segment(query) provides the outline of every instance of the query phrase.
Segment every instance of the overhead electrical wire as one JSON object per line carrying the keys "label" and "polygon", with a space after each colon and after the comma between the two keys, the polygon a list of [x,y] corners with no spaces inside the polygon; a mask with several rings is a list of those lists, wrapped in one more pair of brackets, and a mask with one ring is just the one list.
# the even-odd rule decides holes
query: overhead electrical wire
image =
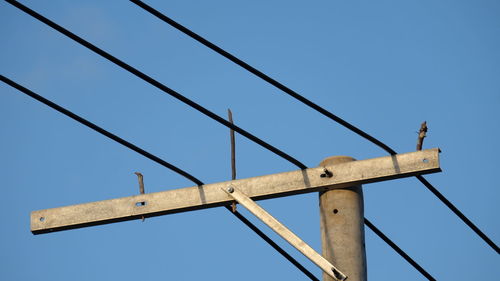
{"label": "overhead electrical wire", "polygon": [[[194,32],[182,25],[145,3],[139,0],[129,0],[171,26],[182,32],[190,37],[236,64],[265,81],[306,105],[369,141],[378,146],[390,154],[394,156],[397,152],[381,141],[332,113],[279,82],[253,67]],[[422,176],[415,176],[419,181],[440,200],[495,251],[500,254],[500,248],[455,206],[430,183]]]}
{"label": "overhead electrical wire", "polygon": [[205,108],[163,84],[126,63],[122,61],[73,33],[36,12],[16,1],[6,0],[6,1],[24,12],[49,26],[96,53],[131,73],[141,79],[196,110],[225,126],[232,129],[247,138],[263,147],[287,160],[301,169],[306,169],[306,166],[294,158],[282,151],[258,138],[252,134],[229,122],[223,118]]}
{"label": "overhead electrical wire", "polygon": [[[177,173],[191,180],[201,187],[204,183],[180,169],[156,156],[151,154],[131,143],[115,135],[55,103],[41,96],[29,89],[0,74],[0,80],[5,83],[36,100],[65,115],[107,137],[144,156]],[[315,276],[265,234],[242,215],[237,212],[233,212],[229,206],[226,206],[227,209],[265,241],[313,281],[319,281]],[[431,275],[424,270],[421,266],[412,259],[392,241],[377,228],[366,218],[364,218],[365,223],[376,234],[421,273],[430,280],[434,280]]]}
{"label": "overhead electrical wire", "polygon": [[436,279],[410,257],[400,248],[392,241],[381,231],[376,227],[367,219],[365,217],[364,222],[376,235],[377,235],[402,257],[430,281],[435,281]]}
{"label": "overhead electrical wire", "polygon": [[88,42],[67,30],[32,10],[16,1],[6,0],[9,3],[60,32],[84,46],[137,76],[147,82],[155,86],[161,90],[180,100],[222,124],[232,129],[253,141],[268,149],[274,153],[282,157],[296,165],[302,169],[306,169],[307,167],[295,159],[274,147],[268,144],[240,128],[239,127],[228,122],[224,119],[218,116],[169,88],[132,67],[100,49]]}
{"label": "overhead electrical wire", "polygon": [[[194,182],[199,186],[204,185],[204,183],[182,170],[160,158],[119,137],[66,109],[43,97],[8,78],[0,74],[0,80],[23,93],[40,102],[80,123],[113,140],[138,153],[183,176]],[[283,249],[264,233],[237,211],[233,212],[230,207],[226,206],[226,209],[252,230],[272,247],[313,281],[320,281],[316,277]]]}
{"label": "overhead electrical wire", "polygon": [[394,150],[375,138],[339,117],[311,101],[279,82],[241,60],[219,47],[192,31],[143,2],[138,0],[129,0],[160,19],[175,28],[189,36],[202,44],[235,63],[255,75],[291,96],[303,103],[342,125],[359,135],[377,145],[391,154],[397,154]]}
{"label": "overhead electrical wire", "polygon": [[190,180],[199,186],[204,184],[202,182],[193,176],[186,172],[171,164],[148,152],[125,140],[106,130],[83,118],[64,108],[41,96],[28,89],[6,77],[0,74],[0,80],[16,89],[33,98],[59,112],[88,127],[128,148],[165,167],[181,175]]}
{"label": "overhead electrical wire", "polygon": [[318,281],[320,280],[316,277],[309,271],[291,256],[286,252],[270,238],[247,219],[237,211],[233,213],[231,207],[225,206],[230,212],[234,214],[245,224],[270,245],[276,250],[290,262],[294,265],[302,272],[313,281]]}
{"label": "overhead electrical wire", "polygon": [[416,178],[426,187],[451,210],[468,226],[484,241],[498,254],[500,254],[500,248],[470,220],[455,206],[443,195],[430,183],[421,175],[417,175]]}

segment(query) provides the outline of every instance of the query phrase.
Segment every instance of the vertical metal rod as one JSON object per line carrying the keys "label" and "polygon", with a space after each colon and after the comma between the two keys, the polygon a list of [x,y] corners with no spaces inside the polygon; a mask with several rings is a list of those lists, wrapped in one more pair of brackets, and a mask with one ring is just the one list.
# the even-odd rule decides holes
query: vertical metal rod
{"label": "vertical metal rod", "polygon": [[[367,276],[364,231],[364,211],[362,186],[352,186],[347,188],[327,190],[319,193],[321,238],[322,242],[322,253],[323,257],[336,266],[353,281],[367,281]],[[320,164],[320,166],[332,165],[355,160],[353,158],[344,156],[337,156],[325,159]],[[323,274],[323,281],[328,281],[335,280],[326,274]],[[335,177],[335,169],[323,175],[330,177]]]}
{"label": "vertical metal rod", "polygon": [[[236,201],[231,204],[231,207],[225,206],[227,210],[231,212],[242,222],[252,230],[272,247],[286,259],[294,265],[298,269],[313,281],[320,281],[314,275],[303,266],[289,254],[286,252],[277,244],[247,219],[237,211]],[[232,180],[236,180],[235,140],[235,134],[233,129],[230,129],[231,158],[231,162]],[[228,119],[231,124],[234,124],[231,111],[232,110],[228,109]]]}
{"label": "vertical metal rod", "polygon": [[[139,172],[134,172],[137,176],[138,177],[139,187],[140,194],[145,194],[145,191],[143,179],[143,175]],[[145,218],[146,217],[142,216],[142,222],[144,222]],[[141,205],[144,205],[144,202],[142,202]]]}
{"label": "vertical metal rod", "polygon": [[140,195],[141,194],[145,194],[145,191],[143,179],[143,175],[139,172],[134,172],[134,174],[136,174],[138,178],[139,188]]}
{"label": "vertical metal rod", "polygon": [[[230,129],[230,133],[231,151],[231,160],[232,176],[232,180],[235,180],[236,178],[236,169],[235,150],[235,133],[233,129]],[[234,125],[232,113],[230,109],[228,109],[228,118],[230,123]]]}
{"label": "vertical metal rod", "polygon": [[[235,134],[234,130],[230,128],[230,134],[231,154],[231,166],[232,176],[232,180],[236,180],[236,173],[235,144]],[[234,125],[232,113],[230,109],[228,109],[228,119],[230,123]],[[237,208],[236,206],[236,202],[233,202],[231,205],[232,212],[236,212]]]}

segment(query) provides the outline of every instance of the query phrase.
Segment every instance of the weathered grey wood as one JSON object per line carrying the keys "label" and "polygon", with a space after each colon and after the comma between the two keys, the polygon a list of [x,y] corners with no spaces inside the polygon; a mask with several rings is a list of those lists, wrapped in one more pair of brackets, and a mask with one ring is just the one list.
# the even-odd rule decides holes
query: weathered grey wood
{"label": "weathered grey wood", "polygon": [[432,149],[340,164],[325,167],[333,173],[333,177],[321,177],[325,170],[321,167],[224,182],[133,196],[57,208],[35,211],[31,213],[31,232],[37,234],[130,220],[193,210],[221,206],[230,203],[232,199],[219,188],[231,185],[235,186],[254,200],[258,200],[311,192],[321,191],[327,188],[340,188],[355,185],[436,172],[440,172],[439,157],[439,149]]}
{"label": "weathered grey wood", "polygon": [[319,267],[335,281],[342,281],[348,277],[327,260],[285,226],[261,207],[237,188],[231,186],[220,188],[242,205],[284,239]]}
{"label": "weathered grey wood", "polygon": [[[366,281],[367,279],[364,226],[364,214],[363,193],[361,185],[354,185],[349,187],[329,190],[320,193],[319,199],[320,219],[320,228],[322,244],[322,253],[323,257],[336,266],[345,274],[349,277],[349,281]],[[327,158],[320,163],[320,166],[332,165],[354,161],[353,158],[345,156],[336,156]],[[323,281],[333,281],[330,275],[323,274]]]}

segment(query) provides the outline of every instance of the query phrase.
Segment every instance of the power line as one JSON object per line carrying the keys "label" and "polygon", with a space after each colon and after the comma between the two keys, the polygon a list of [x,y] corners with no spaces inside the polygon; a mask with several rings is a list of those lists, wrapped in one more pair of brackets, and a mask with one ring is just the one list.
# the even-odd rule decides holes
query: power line
{"label": "power line", "polygon": [[[150,6],[139,0],[129,0],[171,26],[184,33],[195,40],[226,58],[279,89],[306,105],[364,138],[381,148],[393,156],[398,153],[381,141],[372,136],[318,105],[306,98],[279,82],[241,60],[182,25],[158,11]],[[448,200],[431,184],[422,176],[417,176],[417,179],[423,184],[470,228],[500,255],[500,248],[457,208]]]}
{"label": "power line", "polygon": [[[61,113],[86,126],[109,138],[110,138],[140,154],[166,167],[175,172],[184,176],[188,175],[194,182],[200,186],[204,184],[204,183],[183,171],[156,156],[151,154],[136,146],[120,138],[106,130],[101,128],[87,120],[39,95],[19,84],[0,74],[0,80],[7,84],[44,104]],[[233,212],[230,207],[226,206],[227,209],[265,241],[313,281],[319,280],[297,261],[249,221],[239,213]],[[420,272],[427,272],[420,266],[393,242],[365,218],[365,224],[369,226],[381,239],[387,243],[399,254]]]}
{"label": "power line", "polygon": [[152,85],[203,114],[225,126],[232,129],[254,142],[278,155],[292,163],[301,169],[306,169],[306,166],[294,158],[237,126],[232,124],[226,120],[177,92],[138,70],[99,48],[85,40],[59,25],[41,15],[16,1],[6,0],[9,3],[28,14],[56,30],[103,57]]}
{"label": "power line", "polygon": [[258,235],[270,245],[294,265],[302,272],[312,280],[315,281],[319,281],[319,279],[317,278],[297,261],[272,240],[267,236],[247,219],[242,215],[236,211],[237,212],[233,212],[231,208],[232,207],[226,206],[226,210],[227,208],[231,213],[235,214],[240,220],[250,228]]}
{"label": "power line", "polygon": [[[106,130],[101,128],[87,120],[66,109],[39,95],[19,84],[0,74],[0,80],[7,84],[59,112],[88,127],[107,137],[164,166],[177,173],[182,175],[200,185],[205,184],[180,169],[132,144],[122,139]],[[265,241],[313,281],[319,281],[316,277],[285,251],[264,233],[238,212],[233,212],[230,207],[225,206],[227,209]],[[400,255],[425,276],[430,280],[436,280],[428,273],[376,227],[367,219],[365,218],[365,224],[371,229],[384,241],[388,244]]]}
{"label": "power line", "polygon": [[[180,169],[154,155],[151,154],[131,143],[117,136],[70,111],[41,96],[17,83],[2,75],[0,75],[0,80],[23,93],[59,112],[88,127],[109,138],[140,154],[181,175],[193,181],[199,186],[203,185],[204,183]],[[237,212],[233,212],[230,207],[226,206],[226,209],[247,226],[296,267],[313,281],[320,281],[315,276],[290,255],[270,238],[247,219],[244,216]]]}
{"label": "power line", "polygon": [[9,3],[53,28],[86,47],[128,71],[147,82],[158,88],[168,94],[180,100],[222,124],[238,132],[244,136],[266,148],[293,163],[302,169],[306,169],[307,167],[295,159],[274,147],[268,144],[240,128],[226,121],[226,120],[211,112],[155,80],[125,63],[88,42],[30,9],[23,5],[15,1],[9,0],[5,0]]}
{"label": "power line", "polygon": [[279,82],[241,60],[219,47],[192,31],[151,7],[139,0],[129,0],[144,9],[168,24],[189,36],[209,48],[230,60],[250,72],[291,96],[308,106],[312,108],[359,135],[377,145],[386,151],[393,155],[397,153],[385,144],[344,120],[311,101]]}
{"label": "power line", "polygon": [[58,105],[26,88],[4,76],[0,74],[0,80],[7,84],[44,104],[61,113],[86,126],[107,137],[128,148],[165,167],[179,174],[192,181],[199,186],[203,185],[202,182],[193,176],[175,166],[146,151],[127,141],[98,126],[91,122]]}
{"label": "power line", "polygon": [[457,208],[443,195],[435,188],[423,177],[423,176],[419,175],[415,177],[423,184],[437,197],[449,208],[461,219],[479,236],[493,249],[500,255],[500,248],[474,224]]}
{"label": "power line", "polygon": [[394,250],[409,263],[423,275],[429,280],[433,281],[437,280],[431,275],[410,257],[400,248],[392,241],[381,231],[376,227],[366,218],[365,217],[364,221],[367,226]]}

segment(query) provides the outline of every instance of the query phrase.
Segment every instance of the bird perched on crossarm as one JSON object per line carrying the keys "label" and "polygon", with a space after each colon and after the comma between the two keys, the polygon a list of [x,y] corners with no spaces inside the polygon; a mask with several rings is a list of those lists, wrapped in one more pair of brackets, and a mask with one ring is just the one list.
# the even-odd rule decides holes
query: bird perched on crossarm
{"label": "bird perched on crossarm", "polygon": [[417,145],[416,147],[417,151],[423,150],[422,149],[423,143],[425,136],[426,138],[426,134],[428,130],[428,129],[426,121],[424,121],[421,125],[421,127],[419,131],[419,137],[418,135]]}

